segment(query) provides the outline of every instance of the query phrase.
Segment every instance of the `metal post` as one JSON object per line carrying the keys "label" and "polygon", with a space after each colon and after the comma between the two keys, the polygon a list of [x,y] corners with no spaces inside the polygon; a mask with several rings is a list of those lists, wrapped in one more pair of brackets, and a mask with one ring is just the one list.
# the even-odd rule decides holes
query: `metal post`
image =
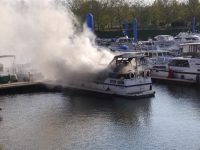
{"label": "metal post", "polygon": [[137,19],[134,19],[133,22],[133,29],[134,41],[136,44],[137,40]]}
{"label": "metal post", "polygon": [[192,21],[192,33],[195,33],[195,18],[193,18]]}
{"label": "metal post", "polygon": [[93,15],[89,13],[86,15],[86,22],[87,26],[91,29],[92,32],[94,32],[93,19]]}
{"label": "metal post", "polygon": [[128,36],[128,21],[125,21],[125,36]]}

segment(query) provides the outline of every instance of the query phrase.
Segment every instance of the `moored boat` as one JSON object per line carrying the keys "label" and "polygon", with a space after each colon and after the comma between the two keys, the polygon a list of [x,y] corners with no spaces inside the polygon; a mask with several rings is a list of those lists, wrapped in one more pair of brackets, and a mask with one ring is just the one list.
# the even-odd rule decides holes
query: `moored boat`
{"label": "moored boat", "polygon": [[137,53],[123,53],[125,54],[115,56],[113,60],[111,61],[106,70],[102,71],[95,75],[88,75],[87,78],[80,79],[80,78],[73,79],[66,83],[62,82],[62,85],[65,87],[81,90],[100,93],[105,94],[109,94],[113,96],[121,96],[130,98],[145,97],[154,96],[155,92],[155,91],[152,90],[152,84],[150,74],[150,70],[147,68],[144,55]]}
{"label": "moored boat", "polygon": [[181,56],[177,57],[174,57],[168,64],[154,65],[150,68],[152,77],[152,79],[157,80],[161,80],[179,82],[183,82],[187,83],[196,84],[200,82],[200,57],[188,56]]}

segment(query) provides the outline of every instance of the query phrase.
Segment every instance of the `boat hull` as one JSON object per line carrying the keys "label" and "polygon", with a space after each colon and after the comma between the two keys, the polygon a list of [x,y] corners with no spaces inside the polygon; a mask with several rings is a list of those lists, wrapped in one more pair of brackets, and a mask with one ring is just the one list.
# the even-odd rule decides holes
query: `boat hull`
{"label": "boat hull", "polygon": [[0,84],[7,83],[10,81],[10,75],[1,75],[0,78]]}
{"label": "boat hull", "polygon": [[168,70],[160,70],[152,69],[151,71],[152,81],[164,81],[168,82],[169,81],[171,83],[179,83],[192,84],[196,84],[200,83],[200,73],[184,72],[173,71],[173,76],[174,74],[173,78],[169,78],[168,76],[169,74]]}
{"label": "boat hull", "polygon": [[62,83],[63,86],[68,88],[85,91],[89,92],[105,94],[114,96],[118,96],[130,98],[147,97],[153,96],[155,95],[155,91],[152,90],[152,84],[151,79],[150,77],[146,78],[139,77],[135,79],[130,79],[126,80],[107,78],[104,82],[100,81],[94,81],[82,80],[78,80],[78,82],[73,81],[70,83],[64,84]]}

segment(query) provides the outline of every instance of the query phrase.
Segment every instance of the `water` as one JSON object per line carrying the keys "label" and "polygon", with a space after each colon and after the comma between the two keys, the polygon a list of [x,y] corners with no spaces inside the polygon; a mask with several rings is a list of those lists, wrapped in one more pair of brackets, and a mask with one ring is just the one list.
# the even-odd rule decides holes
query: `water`
{"label": "water", "polygon": [[154,84],[153,88],[156,92],[155,97],[132,100],[128,99],[118,98],[113,99],[107,98],[94,97],[79,95],[71,95],[68,93],[33,93],[10,95],[4,95],[0,96],[0,105],[3,109],[0,113],[1,120],[0,123],[0,150],[77,150],[81,149],[88,150],[159,150],[200,150],[200,88],[181,86]]}

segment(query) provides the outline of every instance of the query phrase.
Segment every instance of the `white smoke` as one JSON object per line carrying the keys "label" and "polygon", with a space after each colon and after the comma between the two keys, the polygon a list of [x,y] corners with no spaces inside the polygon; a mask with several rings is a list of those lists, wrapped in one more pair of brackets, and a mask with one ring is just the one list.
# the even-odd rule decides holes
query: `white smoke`
{"label": "white smoke", "polygon": [[[99,63],[109,64],[113,56],[109,51],[98,51],[94,44],[95,35],[84,25],[80,25],[76,18],[70,10],[62,7],[48,0],[30,0],[24,2],[8,0],[0,0],[0,55],[16,55],[16,63],[20,63],[26,59],[30,59],[32,63],[38,64],[42,70],[49,78],[58,79],[69,79],[73,76],[78,75],[87,75],[87,73],[92,73],[103,69]],[[103,57],[105,62],[101,62]]]}

